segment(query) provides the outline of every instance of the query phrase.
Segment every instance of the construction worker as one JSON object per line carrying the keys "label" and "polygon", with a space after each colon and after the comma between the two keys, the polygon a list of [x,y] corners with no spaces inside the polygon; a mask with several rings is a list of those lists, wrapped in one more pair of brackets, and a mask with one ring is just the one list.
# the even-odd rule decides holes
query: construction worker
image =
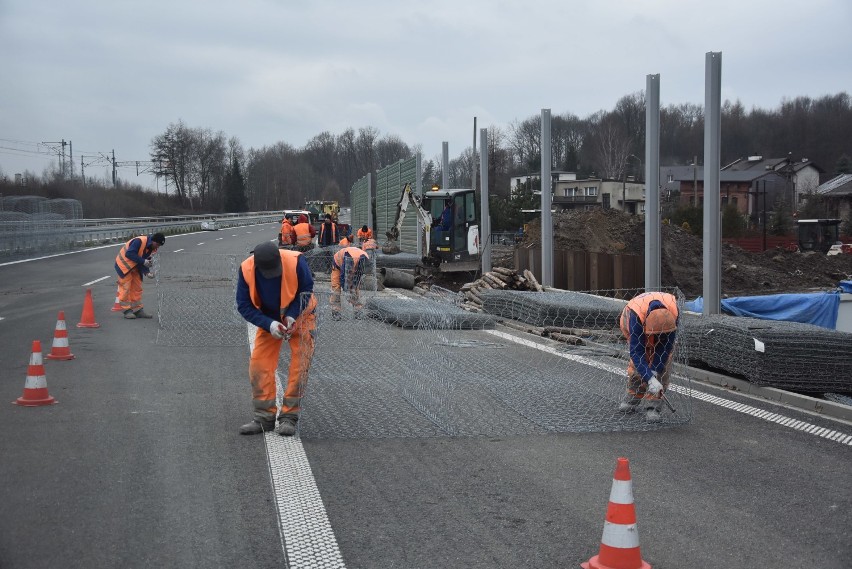
{"label": "construction worker", "polygon": [[316,235],[316,229],[309,222],[308,217],[304,214],[301,213],[294,228],[296,250],[302,252],[307,251],[313,248],[313,239]]}
{"label": "construction worker", "polygon": [[361,249],[365,251],[368,255],[371,260],[375,257],[375,252],[378,247],[376,240],[371,237],[361,242]]}
{"label": "construction worker", "polygon": [[336,245],[339,241],[337,233],[338,233],[338,228],[331,215],[327,213],[324,218],[324,221],[321,226],[319,232],[318,243],[319,247],[326,247]]}
{"label": "construction worker", "polygon": [[296,235],[294,227],[289,217],[285,217],[282,221],[279,237],[279,246],[289,247],[294,245],[296,241]]}
{"label": "construction worker", "polygon": [[350,239],[351,235],[349,236],[343,236],[341,240],[339,241],[338,245],[341,247],[347,247],[351,245]]}
{"label": "construction worker", "polygon": [[357,231],[356,235],[360,245],[364,245],[362,244],[369,239],[373,238],[373,230],[366,225],[364,225]]}
{"label": "construction worker", "polygon": [[333,319],[339,319],[341,310],[341,291],[347,292],[349,301],[353,306],[356,312],[360,311],[362,307],[359,296],[359,289],[360,281],[370,262],[368,253],[358,248],[349,246],[341,249],[334,254],[332,261],[331,284],[332,292],[330,301]]}
{"label": "construction worker", "polygon": [[627,303],[621,315],[620,327],[628,343],[629,358],[630,362],[627,371],[627,392],[619,407],[620,411],[631,412],[639,408],[640,402],[645,401],[645,418],[649,421],[659,421],[662,398],[670,382],[671,366],[675,346],[679,313],[676,299],[672,294],[660,292],[646,292],[635,297]]}
{"label": "construction worker", "polygon": [[[237,309],[244,319],[256,326],[255,343],[250,357],[249,374],[253,394],[254,420],[240,427],[239,434],[250,435],[273,430],[283,436],[295,435],[300,409],[300,404],[314,350],[316,322],[315,310],[316,302],[313,292],[313,277],[304,256],[299,252],[280,249],[270,240],[255,247],[252,255],[241,263],[236,290]],[[276,404],[276,370],[283,339],[287,340],[290,350],[289,370],[280,411]],[[277,414],[278,426],[274,428]]]}
{"label": "construction worker", "polygon": [[165,237],[161,232],[133,238],[123,246],[115,259],[115,269],[118,275],[118,297],[125,319],[152,318],[151,314],[146,313],[143,309],[142,297],[143,291],[142,281],[144,276],[153,276],[152,267],[152,256],[165,243]]}

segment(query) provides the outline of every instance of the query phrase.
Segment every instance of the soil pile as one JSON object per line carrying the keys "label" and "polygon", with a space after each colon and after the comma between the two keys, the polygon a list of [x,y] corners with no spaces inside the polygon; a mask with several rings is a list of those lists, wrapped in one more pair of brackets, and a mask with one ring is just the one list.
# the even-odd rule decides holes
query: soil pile
{"label": "soil pile", "polygon": [[[779,248],[759,253],[752,253],[732,245],[722,244],[722,293],[725,297],[832,290],[836,288],[839,281],[852,278],[852,255],[829,256],[819,253],[800,253],[787,251]],[[644,254],[645,230],[643,219],[614,210],[555,212],[553,218],[554,249],[619,254]],[[703,239],[680,228],[664,224],[661,228],[661,284],[665,287],[678,286],[688,299],[703,295]],[[536,221],[529,225],[529,230],[520,247],[540,247],[540,224]]]}

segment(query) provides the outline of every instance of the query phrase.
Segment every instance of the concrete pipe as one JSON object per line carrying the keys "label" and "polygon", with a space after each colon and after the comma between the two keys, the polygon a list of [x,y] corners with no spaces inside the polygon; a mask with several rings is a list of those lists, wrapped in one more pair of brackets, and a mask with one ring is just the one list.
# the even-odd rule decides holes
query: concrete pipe
{"label": "concrete pipe", "polygon": [[379,269],[382,276],[382,282],[385,287],[400,288],[412,290],[415,285],[415,279],[414,275],[398,269],[383,267]]}

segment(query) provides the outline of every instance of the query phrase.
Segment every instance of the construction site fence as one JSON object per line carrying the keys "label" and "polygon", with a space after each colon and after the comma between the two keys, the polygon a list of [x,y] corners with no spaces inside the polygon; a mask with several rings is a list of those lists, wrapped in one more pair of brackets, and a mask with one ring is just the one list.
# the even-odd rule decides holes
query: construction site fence
{"label": "construction site fence", "polygon": [[[612,254],[579,251],[555,250],[553,254],[553,288],[575,291],[604,290],[632,290],[638,292],[644,290],[644,255]],[[526,248],[518,248],[515,252],[514,262],[517,271],[530,270],[539,281],[542,277],[542,253],[540,249]]]}
{"label": "construction site fence", "polygon": [[252,212],[236,214],[91,219],[54,219],[49,217],[18,214],[16,219],[9,219],[8,215],[0,221],[0,259],[12,259],[25,256],[46,254],[127,241],[139,235],[160,232],[167,236],[198,231],[202,230],[202,223],[211,222],[219,229],[280,221],[282,211],[269,212]]}

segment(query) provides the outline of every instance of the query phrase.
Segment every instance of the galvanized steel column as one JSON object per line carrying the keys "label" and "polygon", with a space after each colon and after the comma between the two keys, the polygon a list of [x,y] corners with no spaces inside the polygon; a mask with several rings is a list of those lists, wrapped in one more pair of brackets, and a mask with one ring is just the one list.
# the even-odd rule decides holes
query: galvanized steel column
{"label": "galvanized steel column", "polygon": [[375,230],[373,223],[373,207],[372,188],[372,184],[371,173],[368,172],[366,176],[367,194],[367,224],[369,228]]}
{"label": "galvanized steel column", "polygon": [[660,291],[661,283],[660,192],[659,174],[660,170],[659,165],[660,153],[659,144],[660,122],[660,75],[646,75],[646,130],[645,153],[645,231],[646,235],[645,244],[645,291]]}
{"label": "galvanized steel column", "polygon": [[[415,159],[415,192],[418,197],[422,198],[423,193],[422,186],[422,162],[421,153],[417,152]],[[423,237],[424,231],[431,231],[429,227],[424,228],[419,215],[416,216],[417,222],[416,229],[417,241],[416,250],[418,258],[422,258],[424,256],[423,245]]]}
{"label": "galvanized steel column", "polygon": [[490,272],[492,267],[491,258],[491,232],[488,181],[487,128],[480,129],[480,169],[481,191],[481,201],[480,242],[482,253],[482,274]]}
{"label": "galvanized steel column", "polygon": [[720,274],[721,264],[720,201],[720,149],[721,127],[720,115],[721,105],[721,52],[707,52],[705,60],[705,113],[704,160],[703,247],[703,315],[719,314],[721,310],[721,279]]}
{"label": "galvanized steel column", "polygon": [[551,209],[552,205],[551,154],[551,109],[542,109],[541,114],[541,231],[542,253],[542,285],[552,287],[553,283],[553,233]]}
{"label": "galvanized steel column", "polygon": [[449,163],[448,152],[448,142],[444,141],[442,144],[442,189],[448,189],[449,180],[448,161]]}

